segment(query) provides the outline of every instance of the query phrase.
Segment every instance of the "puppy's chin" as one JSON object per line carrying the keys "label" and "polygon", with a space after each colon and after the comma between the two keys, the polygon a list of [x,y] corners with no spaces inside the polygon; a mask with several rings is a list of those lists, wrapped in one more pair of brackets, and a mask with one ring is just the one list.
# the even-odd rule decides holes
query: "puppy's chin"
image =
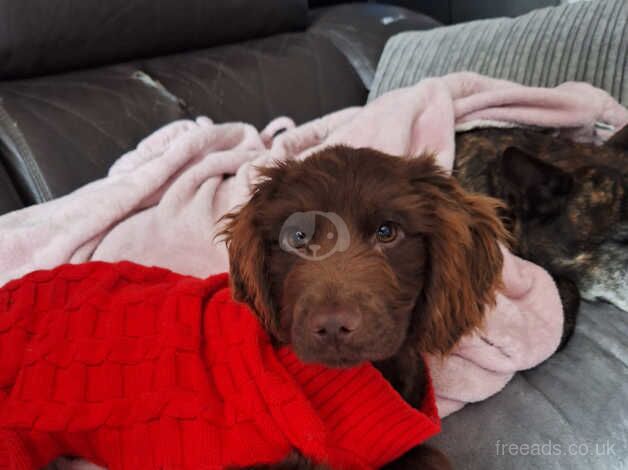
{"label": "puppy's chin", "polygon": [[298,357],[305,363],[310,363],[319,364],[331,368],[337,368],[344,369],[358,366],[366,361],[361,358],[348,356],[336,355],[319,356],[306,353],[307,354],[299,354],[299,352],[295,351]]}

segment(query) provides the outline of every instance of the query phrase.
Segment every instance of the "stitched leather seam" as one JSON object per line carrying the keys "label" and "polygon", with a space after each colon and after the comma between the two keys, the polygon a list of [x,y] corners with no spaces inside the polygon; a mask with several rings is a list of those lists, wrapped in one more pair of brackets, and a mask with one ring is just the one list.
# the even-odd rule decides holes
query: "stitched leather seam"
{"label": "stitched leather seam", "polygon": [[17,125],[17,122],[13,121],[3,105],[1,97],[0,99],[0,138],[5,144],[8,149],[15,154],[17,160],[23,163],[32,182],[32,189],[35,193],[35,200],[39,203],[47,201],[52,199],[52,193],[43,176],[40,169],[24,136],[20,131]]}

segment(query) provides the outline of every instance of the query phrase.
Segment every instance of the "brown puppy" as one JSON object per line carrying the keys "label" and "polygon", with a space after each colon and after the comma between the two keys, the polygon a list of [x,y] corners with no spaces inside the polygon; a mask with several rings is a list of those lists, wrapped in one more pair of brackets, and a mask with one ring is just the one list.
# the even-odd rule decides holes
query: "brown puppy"
{"label": "brown puppy", "polygon": [[[447,353],[462,336],[481,324],[485,308],[494,303],[495,292],[501,282],[502,256],[497,242],[506,237],[496,212],[497,200],[465,192],[455,180],[443,172],[430,156],[407,159],[385,155],[372,150],[333,146],[301,162],[287,162],[262,171],[265,178],[256,188],[250,201],[237,212],[227,216],[226,235],[231,263],[231,276],[235,298],[250,305],[277,343],[291,343],[300,359],[340,368],[371,360],[408,402],[418,407],[423,397],[425,376],[422,353]],[[392,464],[390,468],[449,468],[443,455],[422,445]],[[311,464],[296,453],[278,468],[304,468]]]}
{"label": "brown puppy", "polygon": [[603,298],[628,311],[628,126],[604,145],[582,144],[555,136],[551,131],[524,129],[480,129],[458,134],[456,138],[456,160],[454,173],[465,189],[501,199],[508,205],[503,214],[504,221],[512,232],[514,240],[512,247],[517,254],[546,268],[557,281],[565,307],[567,324],[573,326],[578,306],[579,292],[587,299]]}

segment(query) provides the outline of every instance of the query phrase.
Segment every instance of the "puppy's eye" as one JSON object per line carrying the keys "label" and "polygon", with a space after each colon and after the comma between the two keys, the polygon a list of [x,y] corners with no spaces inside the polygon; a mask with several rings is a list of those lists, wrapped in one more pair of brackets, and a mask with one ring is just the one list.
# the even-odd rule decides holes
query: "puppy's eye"
{"label": "puppy's eye", "polygon": [[390,243],[397,238],[398,230],[396,225],[390,222],[387,222],[382,224],[377,228],[376,233],[376,238],[378,242],[383,243]]}
{"label": "puppy's eye", "polygon": [[307,243],[307,236],[305,232],[299,230],[294,232],[289,236],[289,242],[292,247],[296,249],[303,248]]}

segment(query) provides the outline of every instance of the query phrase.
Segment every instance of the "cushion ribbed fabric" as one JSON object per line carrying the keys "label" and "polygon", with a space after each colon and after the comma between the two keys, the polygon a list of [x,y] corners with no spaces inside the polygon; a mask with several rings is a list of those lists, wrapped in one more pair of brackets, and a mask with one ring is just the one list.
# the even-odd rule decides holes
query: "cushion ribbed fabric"
{"label": "cushion ribbed fabric", "polygon": [[369,98],[371,100],[390,90],[411,85],[427,77],[440,76],[457,71],[471,71],[492,77],[505,79],[532,86],[552,87],[567,81],[583,81],[605,90],[624,105],[628,105],[628,2],[624,0],[585,1],[537,10],[516,18],[502,18],[476,21],[420,32],[409,32],[396,35],[389,40],[380,59]]}
{"label": "cushion ribbed fabric", "polygon": [[411,408],[370,363],[350,369],[333,369],[301,362],[288,347],[276,349],[249,308],[232,300],[226,274],[200,279],[126,262],[112,264],[96,262],[32,273],[0,288],[0,469],[36,470],[60,455],[77,455],[112,470],[161,469],[201,470],[277,462],[295,448],[316,461],[328,463],[335,468],[358,469],[380,467],[438,432],[441,428],[430,383],[421,410]]}

